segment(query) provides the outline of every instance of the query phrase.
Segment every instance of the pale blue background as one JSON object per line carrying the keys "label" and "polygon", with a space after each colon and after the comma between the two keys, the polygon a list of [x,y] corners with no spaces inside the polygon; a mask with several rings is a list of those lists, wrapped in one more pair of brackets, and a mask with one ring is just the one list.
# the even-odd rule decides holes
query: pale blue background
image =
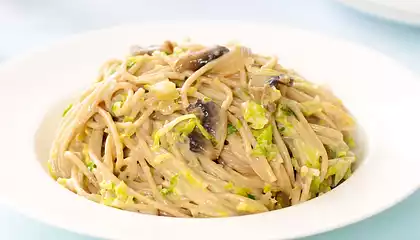
{"label": "pale blue background", "polygon": [[[0,0],[0,61],[38,46],[45,45],[71,34],[127,22],[162,21],[171,21],[197,19],[204,20],[238,20],[265,23],[279,23],[319,32],[328,35],[346,39],[369,46],[394,58],[420,76],[420,28],[389,22],[362,14],[347,8],[331,0],[320,0],[240,1],[217,0],[209,1],[160,1],[156,0],[142,1],[81,0],[73,1],[43,0]],[[420,239],[420,190],[415,194],[393,208],[366,220],[334,231],[308,238],[309,240],[330,239]],[[0,205],[0,239],[20,240],[25,239],[72,239],[81,240],[90,238],[47,226]]]}

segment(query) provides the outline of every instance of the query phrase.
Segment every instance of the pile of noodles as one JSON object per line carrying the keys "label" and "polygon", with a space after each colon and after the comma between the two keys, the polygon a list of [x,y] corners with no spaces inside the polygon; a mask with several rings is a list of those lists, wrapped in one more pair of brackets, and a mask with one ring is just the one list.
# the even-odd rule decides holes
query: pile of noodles
{"label": "pile of noodles", "polygon": [[350,176],[355,159],[353,134],[355,126],[354,121],[340,101],[328,90],[305,80],[295,72],[282,67],[275,56],[264,56],[252,53],[250,49],[235,44],[207,47],[188,42],[178,43],[166,41],[161,45],[146,47],[133,46],[129,56],[122,60],[114,59],[107,62],[102,66],[97,81],[83,93],[79,101],[72,104],[64,111],[62,120],[50,152],[49,167],[50,173],[57,182],[77,194],[93,201],[120,209],[150,214],[181,217],[222,217],[264,212],[283,208],[303,202],[328,192]]}

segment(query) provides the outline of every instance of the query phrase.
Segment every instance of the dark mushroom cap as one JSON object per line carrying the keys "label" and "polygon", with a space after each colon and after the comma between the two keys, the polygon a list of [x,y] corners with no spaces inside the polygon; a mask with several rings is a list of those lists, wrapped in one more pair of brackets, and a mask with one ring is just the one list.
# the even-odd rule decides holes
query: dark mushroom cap
{"label": "dark mushroom cap", "polygon": [[215,103],[211,101],[205,102],[199,99],[194,104],[190,104],[187,109],[188,112],[194,112],[200,119],[204,128],[212,135],[215,137],[216,131],[216,125],[219,119],[219,113],[220,107],[215,104]]}
{"label": "dark mushroom cap", "polygon": [[274,86],[274,87],[278,88],[279,84],[282,84],[287,86],[292,87],[294,82],[294,79],[284,74],[280,74],[282,75],[270,77],[267,81],[267,82],[270,86]]}
{"label": "dark mushroom cap", "polygon": [[190,54],[184,56],[177,60],[175,64],[175,70],[179,72],[188,71],[186,70],[195,71],[199,69],[208,63],[220,57],[229,52],[229,49],[223,46],[214,46],[216,47],[209,48],[199,51],[190,53]]}
{"label": "dark mushroom cap", "polygon": [[[220,114],[220,107],[215,103],[211,101],[205,102],[201,100],[197,100],[197,102],[189,105],[187,109],[188,112],[193,113],[199,118],[203,126],[209,134],[210,133],[216,140],[220,139],[223,133],[221,133],[218,127],[223,125],[222,121]],[[190,150],[194,152],[200,153],[207,156],[211,159],[216,159],[219,157],[224,141],[220,145],[214,142],[206,139],[199,131],[195,130],[189,134],[189,138]]]}

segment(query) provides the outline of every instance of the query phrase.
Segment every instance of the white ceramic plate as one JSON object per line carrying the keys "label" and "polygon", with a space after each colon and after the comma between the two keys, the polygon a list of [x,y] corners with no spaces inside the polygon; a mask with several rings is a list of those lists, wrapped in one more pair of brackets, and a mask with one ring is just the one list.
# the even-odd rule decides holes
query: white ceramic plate
{"label": "white ceramic plate", "polygon": [[340,1],[361,11],[365,12],[388,19],[403,22],[409,24],[420,25],[420,0],[340,0]]}
{"label": "white ceramic plate", "polygon": [[[224,23],[152,24],[137,26],[126,26],[89,33],[3,64],[0,68],[1,108],[3,115],[0,119],[1,133],[1,198],[22,212],[49,224],[80,233],[110,239],[253,239],[276,239],[300,237],[325,231],[364,219],[397,203],[418,188],[420,181],[419,176],[420,162],[417,156],[419,129],[418,120],[420,116],[418,109],[420,85],[406,69],[380,53],[350,43],[280,26],[270,26]],[[350,179],[329,193],[308,202],[282,210],[240,217],[213,219],[186,219],[152,216],[126,212],[94,203],[76,195],[58,185],[47,174],[42,164],[47,160],[48,150],[61,113],[75,92],[79,92],[93,81],[100,65],[107,59],[124,56],[131,44],[138,43],[146,45],[161,42],[166,39],[180,40],[187,36],[198,42],[213,44],[237,39],[257,52],[277,55],[284,66],[294,68],[312,81],[329,84],[353,113],[364,129],[366,146],[365,159]]]}

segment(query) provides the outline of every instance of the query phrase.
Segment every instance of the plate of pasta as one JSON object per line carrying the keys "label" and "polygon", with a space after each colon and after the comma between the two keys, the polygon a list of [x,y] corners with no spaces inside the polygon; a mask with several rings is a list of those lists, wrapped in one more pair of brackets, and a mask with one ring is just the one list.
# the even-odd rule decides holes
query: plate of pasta
{"label": "plate of pasta", "polygon": [[84,34],[4,63],[0,68],[3,78],[0,84],[6,90],[1,96],[5,117],[0,120],[4,129],[2,166],[5,170],[0,178],[5,184],[0,195],[2,200],[29,216],[58,227],[88,235],[110,239],[152,238],[157,239],[284,239],[301,237],[329,230],[364,219],[397,203],[419,187],[418,160],[412,156],[419,130],[415,105],[420,99],[417,93],[420,85],[411,73],[387,57],[369,49],[346,42],[287,27],[229,23],[162,24],[120,26]]}

